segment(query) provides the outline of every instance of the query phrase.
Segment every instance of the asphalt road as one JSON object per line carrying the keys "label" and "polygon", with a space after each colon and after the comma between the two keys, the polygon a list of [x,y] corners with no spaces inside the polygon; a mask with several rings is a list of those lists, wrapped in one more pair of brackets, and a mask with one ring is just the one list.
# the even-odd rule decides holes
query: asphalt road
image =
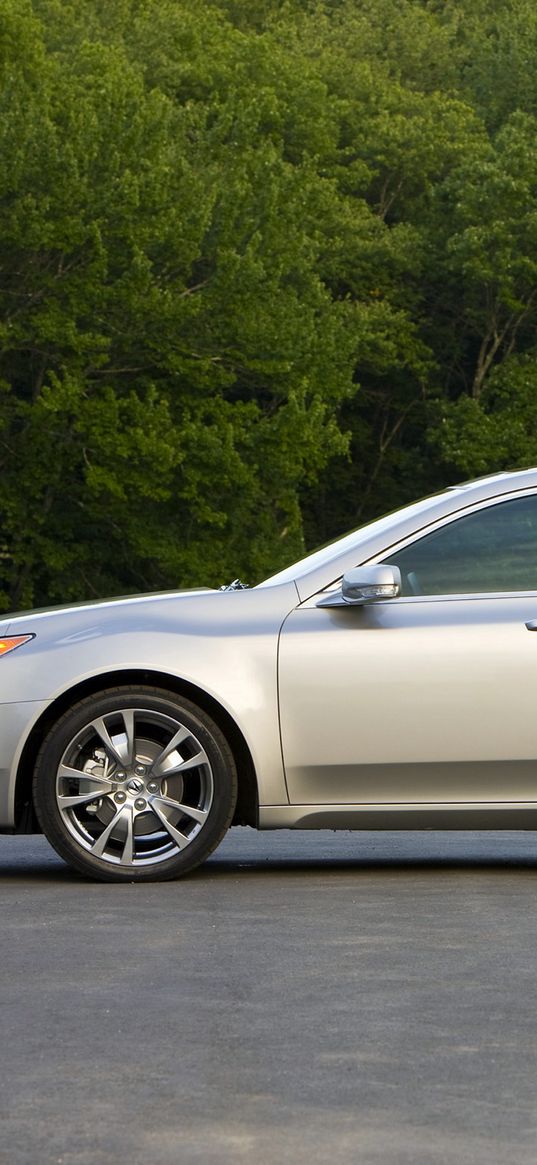
{"label": "asphalt road", "polygon": [[1,952],[0,1159],[3,1165],[213,1165],[356,1162],[362,1165],[534,1165],[537,1161],[537,834],[408,834],[256,833],[234,829],[208,864],[184,881],[143,886],[91,884],[72,874],[41,838],[0,838]]}

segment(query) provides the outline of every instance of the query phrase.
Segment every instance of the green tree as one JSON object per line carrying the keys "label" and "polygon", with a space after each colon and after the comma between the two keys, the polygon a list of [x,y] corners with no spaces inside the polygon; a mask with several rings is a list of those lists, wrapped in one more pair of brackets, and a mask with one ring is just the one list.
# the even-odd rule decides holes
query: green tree
{"label": "green tree", "polygon": [[[302,531],[297,489],[345,445],[336,422],[336,405],[353,391],[354,336],[348,304],[333,301],[316,268],[323,241],[322,213],[333,189],[311,169],[287,160],[279,126],[290,98],[268,82],[256,102],[247,43],[229,27],[226,43],[220,18],[173,6],[178,40],[148,43],[147,32],[166,16],[160,5],[123,5],[124,21],[104,22],[100,39],[89,25],[90,5],[60,29],[61,4],[27,6],[23,21],[19,5],[4,4],[6,24],[14,24],[3,61],[0,249],[4,272],[0,365],[4,389],[2,420],[4,470],[0,492],[4,544],[3,571],[4,603],[11,605],[120,589],[219,581],[239,569],[258,575],[302,548]],[[206,64],[214,58],[214,87]],[[307,136],[308,127],[289,130]]]}
{"label": "green tree", "polygon": [[532,457],[535,337],[535,247],[537,19],[529,0],[218,0],[78,0],[0,0],[0,512],[2,520],[0,588],[3,607],[130,590],[222,581],[239,573],[254,581],[321,539],[460,475]]}

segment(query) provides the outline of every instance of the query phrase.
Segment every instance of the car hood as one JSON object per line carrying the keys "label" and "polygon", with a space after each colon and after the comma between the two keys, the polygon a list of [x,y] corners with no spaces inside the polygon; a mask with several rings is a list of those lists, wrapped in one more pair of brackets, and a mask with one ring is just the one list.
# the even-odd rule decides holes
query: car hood
{"label": "car hood", "polygon": [[6,614],[0,625],[0,635],[33,634],[46,639],[64,639],[75,634],[85,638],[132,630],[163,633],[183,631],[195,634],[213,634],[224,625],[241,627],[265,618],[281,615],[282,620],[298,600],[296,587],[292,584],[265,589],[218,590],[206,588],[133,595]]}
{"label": "car hood", "polygon": [[20,624],[47,616],[59,617],[78,613],[93,612],[101,613],[106,609],[133,606],[141,607],[147,604],[162,603],[218,593],[212,588],[199,588],[180,591],[153,592],[111,597],[93,600],[88,600],[67,604],[56,604],[45,607],[6,613],[1,620],[0,627],[5,630],[8,625],[11,629],[16,624]]}

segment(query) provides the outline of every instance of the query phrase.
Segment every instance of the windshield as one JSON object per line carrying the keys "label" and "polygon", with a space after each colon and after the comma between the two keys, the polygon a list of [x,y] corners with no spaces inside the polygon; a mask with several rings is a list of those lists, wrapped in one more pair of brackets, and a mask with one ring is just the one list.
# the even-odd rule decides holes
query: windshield
{"label": "windshield", "polygon": [[399,509],[392,511],[381,517],[356,528],[349,533],[322,546],[305,557],[266,579],[258,585],[260,587],[293,581],[342,556],[371,537],[389,531],[391,527],[396,526],[417,514],[422,513],[438,505],[438,498],[457,491],[457,486],[448,489]]}

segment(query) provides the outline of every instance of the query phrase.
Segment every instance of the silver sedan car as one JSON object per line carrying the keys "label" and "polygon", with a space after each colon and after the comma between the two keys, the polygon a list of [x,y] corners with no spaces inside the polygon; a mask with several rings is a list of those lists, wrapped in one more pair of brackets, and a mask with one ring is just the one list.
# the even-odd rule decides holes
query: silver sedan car
{"label": "silver sedan car", "polygon": [[161,880],[188,873],[209,855],[233,823],[268,829],[537,828],[537,734],[534,697],[537,686],[537,552],[537,469],[485,478],[448,489],[361,528],[254,587],[153,594],[4,616],[0,637],[0,826],[3,832],[43,831],[58,853],[82,874],[108,881]]}

